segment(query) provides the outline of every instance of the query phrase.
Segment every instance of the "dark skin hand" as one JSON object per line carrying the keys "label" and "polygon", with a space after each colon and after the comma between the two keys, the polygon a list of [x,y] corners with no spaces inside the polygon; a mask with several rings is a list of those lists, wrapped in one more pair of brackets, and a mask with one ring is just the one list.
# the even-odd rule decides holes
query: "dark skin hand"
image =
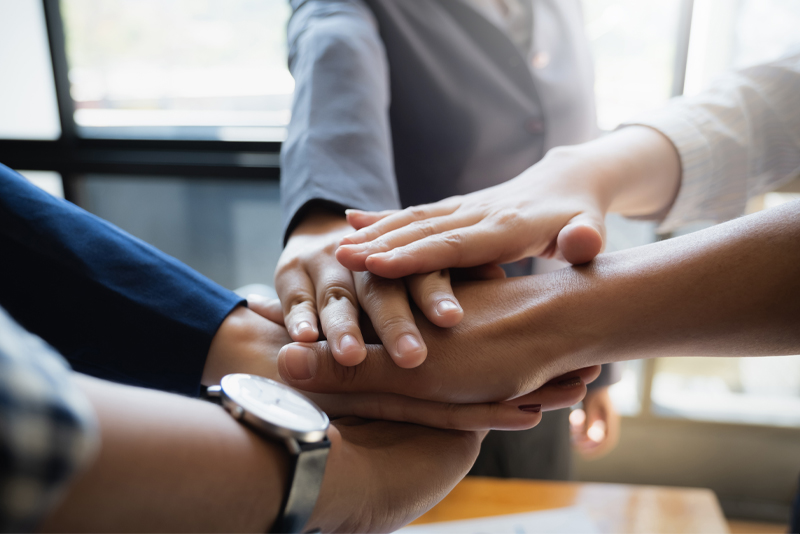
{"label": "dark skin hand", "polygon": [[[312,399],[332,417],[352,416],[408,422],[435,427],[465,430],[486,430],[490,429],[519,430],[530,428],[538,424],[542,417],[541,412],[566,407],[580,402],[586,392],[585,383],[581,382],[569,388],[554,387],[542,388],[522,400],[509,403],[479,403],[463,404],[441,403],[380,391],[357,394],[308,394]],[[283,382],[278,370],[278,354],[281,348],[291,341],[284,327],[267,318],[283,321],[279,301],[267,301],[257,296],[250,296],[249,309],[242,307],[236,309],[225,319],[212,342],[204,371],[203,382],[206,386],[216,384],[225,373],[248,372]],[[536,408],[519,409],[525,405],[531,405]],[[585,374],[586,382],[594,377]]]}
{"label": "dark skin hand", "polygon": [[386,391],[445,402],[480,402],[517,399],[560,375],[587,366],[631,359],[667,356],[739,356],[798,354],[800,347],[800,279],[797,275],[800,255],[800,202],[794,202],[693,234],[598,257],[593,263],[541,275],[460,285],[455,292],[466,312],[464,320],[455,328],[442,330],[417,319],[431,355],[418,369],[402,370],[388,365],[380,347],[371,347],[367,359],[359,366],[344,370],[331,359],[324,343],[284,346],[279,359],[280,376],[296,388],[317,392]]}

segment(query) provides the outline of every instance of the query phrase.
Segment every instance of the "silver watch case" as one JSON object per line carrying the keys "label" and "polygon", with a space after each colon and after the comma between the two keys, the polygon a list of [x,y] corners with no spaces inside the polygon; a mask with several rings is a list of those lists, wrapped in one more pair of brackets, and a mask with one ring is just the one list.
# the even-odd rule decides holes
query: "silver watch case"
{"label": "silver watch case", "polygon": [[[262,434],[285,442],[293,454],[299,453],[299,443],[315,443],[325,440],[330,422],[326,414],[316,404],[293,388],[261,376],[246,374],[230,374],[223,377],[219,386],[210,386],[207,390],[208,397],[219,397],[222,405],[235,418]],[[279,409],[289,412],[294,411],[301,422],[304,418],[306,424],[292,428],[280,423],[270,413],[270,407],[280,405],[280,400],[289,400]],[[265,400],[249,398],[242,390],[244,386],[255,387],[272,394],[277,400],[269,399]]]}

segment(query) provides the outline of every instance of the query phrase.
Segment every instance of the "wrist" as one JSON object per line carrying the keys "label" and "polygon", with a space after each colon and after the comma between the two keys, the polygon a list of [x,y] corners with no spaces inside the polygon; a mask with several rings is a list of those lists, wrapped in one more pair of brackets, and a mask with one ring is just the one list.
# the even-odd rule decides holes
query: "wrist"
{"label": "wrist", "polygon": [[290,240],[295,237],[326,234],[332,232],[338,232],[345,229],[351,232],[353,231],[344,214],[340,214],[327,210],[316,210],[310,212],[303,217],[289,237]]}
{"label": "wrist", "polygon": [[244,306],[238,306],[226,317],[212,340],[206,360],[201,381],[202,385],[208,386],[218,384],[221,378],[227,374],[238,372],[247,372],[274,379],[279,376],[277,369],[277,352],[287,339],[285,332],[281,335],[283,328],[268,321]]}

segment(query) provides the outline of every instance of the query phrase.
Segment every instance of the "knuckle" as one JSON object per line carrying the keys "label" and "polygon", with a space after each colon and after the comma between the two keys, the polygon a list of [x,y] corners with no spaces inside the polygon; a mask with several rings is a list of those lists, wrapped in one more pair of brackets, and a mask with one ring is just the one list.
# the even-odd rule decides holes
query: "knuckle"
{"label": "knuckle", "polygon": [[417,221],[412,224],[412,228],[415,233],[424,237],[428,237],[438,232],[434,224],[427,219],[424,220]]}
{"label": "knuckle", "polygon": [[406,209],[409,215],[416,219],[422,218],[427,215],[427,205],[423,205],[419,206],[413,206]]}
{"label": "knuckle", "polygon": [[384,315],[378,318],[376,328],[380,331],[386,333],[391,333],[394,335],[398,335],[402,332],[409,330],[410,320],[402,316],[391,314],[381,314]]}
{"label": "knuckle", "polygon": [[351,305],[355,306],[357,305],[357,301],[350,288],[343,284],[335,283],[326,286],[323,290],[320,301],[322,305],[329,305],[329,304],[341,301],[348,301]]}
{"label": "knuckle", "polygon": [[450,250],[455,257],[455,265],[459,264],[463,254],[464,238],[460,233],[454,232],[443,235],[441,241],[445,248]]}

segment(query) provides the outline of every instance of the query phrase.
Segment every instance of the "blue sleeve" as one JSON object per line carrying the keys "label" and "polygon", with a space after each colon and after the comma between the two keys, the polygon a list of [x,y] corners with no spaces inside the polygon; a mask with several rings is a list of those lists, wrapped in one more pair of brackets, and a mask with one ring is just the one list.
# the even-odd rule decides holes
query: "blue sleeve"
{"label": "blue sleeve", "polygon": [[7,167],[0,165],[0,304],[25,328],[41,337],[64,355],[76,371],[117,382],[193,395],[197,394],[209,346],[222,321],[242,299],[162,252],[70,203],[47,194]]}
{"label": "blue sleeve", "polygon": [[333,205],[372,210],[400,208],[399,196],[395,179],[389,118],[389,83],[388,62],[375,20],[369,8],[360,0],[292,0],[293,14],[288,25],[289,67],[296,83],[288,136],[282,147],[281,191],[284,235],[295,223],[298,212],[311,201],[318,200]]}

